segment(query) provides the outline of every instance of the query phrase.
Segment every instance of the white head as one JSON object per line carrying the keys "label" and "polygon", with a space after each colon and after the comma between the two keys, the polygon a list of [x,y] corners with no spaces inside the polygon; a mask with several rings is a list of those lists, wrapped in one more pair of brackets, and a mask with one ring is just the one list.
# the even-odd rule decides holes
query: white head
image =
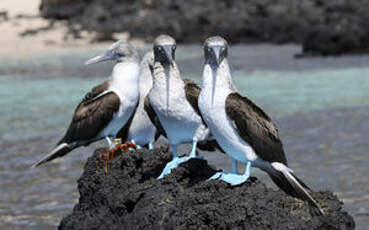
{"label": "white head", "polygon": [[167,35],[159,35],[154,41],[153,47],[154,53],[154,58],[155,62],[160,62],[164,67],[168,67],[169,65],[173,66],[175,61],[175,59],[176,41],[171,36]]}
{"label": "white head", "polygon": [[131,45],[127,42],[122,40],[119,40],[110,46],[106,51],[95,57],[90,59],[89,60],[85,62],[85,65],[95,64],[96,63],[110,60],[114,60],[117,62],[124,62],[128,61],[139,62],[140,57],[136,49]]}
{"label": "white head", "polygon": [[213,105],[215,102],[215,96],[218,91],[221,95],[227,91],[235,89],[234,88],[232,83],[230,70],[227,59],[228,55],[228,45],[227,41],[223,38],[219,36],[208,37],[204,43],[204,54],[205,62],[203,76],[203,86],[205,90],[210,90],[211,96],[211,101]]}
{"label": "white head", "polygon": [[223,38],[219,36],[212,36],[214,37],[209,37],[204,43],[204,51],[205,63],[210,65],[212,68],[215,67],[219,67],[223,60],[227,58],[228,54],[228,45],[227,41]]}

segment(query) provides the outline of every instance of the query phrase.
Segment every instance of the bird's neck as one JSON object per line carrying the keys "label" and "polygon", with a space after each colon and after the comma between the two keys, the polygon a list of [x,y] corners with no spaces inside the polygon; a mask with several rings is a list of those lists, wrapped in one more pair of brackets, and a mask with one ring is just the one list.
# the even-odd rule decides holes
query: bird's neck
{"label": "bird's neck", "polygon": [[224,91],[224,90],[228,90],[232,91],[234,89],[229,65],[227,59],[224,59],[220,64],[219,66],[215,66],[210,64],[211,63],[205,63],[203,71],[203,90],[209,91],[213,91],[213,89],[219,89],[219,90],[215,90],[215,93],[220,90]]}
{"label": "bird's neck", "polygon": [[140,70],[138,62],[118,62],[114,67],[111,75],[110,82],[110,89],[113,90],[117,91],[125,95],[125,96],[132,97],[138,96],[139,88],[139,72]]}
{"label": "bird's neck", "polygon": [[155,62],[154,64],[153,79],[153,88],[158,89],[163,89],[168,88],[169,85],[176,88],[180,86],[184,86],[184,85],[182,78],[181,80],[180,73],[176,64],[165,66],[163,65],[159,62]]}

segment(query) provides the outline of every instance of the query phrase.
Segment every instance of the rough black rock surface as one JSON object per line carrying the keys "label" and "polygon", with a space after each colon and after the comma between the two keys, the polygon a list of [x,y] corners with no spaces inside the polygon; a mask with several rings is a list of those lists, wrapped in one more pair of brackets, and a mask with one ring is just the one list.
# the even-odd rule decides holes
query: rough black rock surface
{"label": "rough black rock surface", "polygon": [[131,0],[127,1],[113,0],[43,0],[40,9],[42,15],[47,18],[60,19],[66,19],[70,22],[71,30],[85,29],[99,32],[109,38],[113,32],[129,31],[133,37],[141,37],[151,42],[154,37],[161,33],[168,33],[175,37],[179,42],[202,42],[208,37],[215,34],[222,35],[231,42],[264,42],[283,43],[290,42],[303,43],[303,54],[314,55],[334,55],[348,53],[368,53],[369,27],[367,23],[369,18],[369,1],[365,0],[277,0],[221,0],[217,1],[199,0],[188,0],[184,1],[178,0]]}
{"label": "rough black rock surface", "polygon": [[89,159],[85,166],[84,172],[78,182],[78,187],[80,194],[79,202],[74,208],[73,212],[61,221],[59,229],[255,229],[355,229],[355,224],[352,217],[342,210],[342,203],[330,192],[314,192],[313,195],[326,212],[325,216],[318,215],[316,211],[307,204],[284,194],[280,191],[273,191],[255,178],[240,186],[232,187],[222,181],[205,181],[217,171],[207,164],[206,160],[194,159],[183,164],[162,180],[156,179],[165,165],[170,159],[170,155],[164,147],[152,151],[142,150],[121,155],[114,159],[107,174],[104,173],[103,162],[96,168],[96,161],[99,154],[104,150],[98,150]]}
{"label": "rough black rock surface", "polygon": [[369,36],[369,28],[368,24],[369,16],[369,1],[365,0],[358,0],[354,1],[346,0],[342,0],[338,1],[321,1],[320,9],[324,16],[323,20],[320,21],[311,27],[303,40],[303,53],[305,56],[318,55],[331,55],[354,54],[365,54],[369,53],[369,46],[368,42]]}

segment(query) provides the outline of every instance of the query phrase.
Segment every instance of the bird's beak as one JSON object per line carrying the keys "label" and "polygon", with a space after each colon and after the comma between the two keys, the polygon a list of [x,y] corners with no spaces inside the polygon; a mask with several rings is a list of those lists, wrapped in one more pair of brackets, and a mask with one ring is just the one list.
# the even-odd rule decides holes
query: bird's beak
{"label": "bird's beak", "polygon": [[85,65],[95,64],[96,63],[111,60],[115,60],[117,59],[117,55],[115,54],[114,53],[112,49],[108,49],[108,50],[104,52],[97,56],[90,59],[85,62]]}
{"label": "bird's beak", "polygon": [[170,45],[162,47],[164,48],[164,50],[165,54],[168,61],[171,66],[175,65],[174,64],[172,53],[172,46]]}
{"label": "bird's beak", "polygon": [[214,56],[216,60],[217,65],[219,66],[219,64],[220,64],[222,60],[220,58],[220,51],[221,47],[219,46],[216,46],[212,47],[212,49]]}

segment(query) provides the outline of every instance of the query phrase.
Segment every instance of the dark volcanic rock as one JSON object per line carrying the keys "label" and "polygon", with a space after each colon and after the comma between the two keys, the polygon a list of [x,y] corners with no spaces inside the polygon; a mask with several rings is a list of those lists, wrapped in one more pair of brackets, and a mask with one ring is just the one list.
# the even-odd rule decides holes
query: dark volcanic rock
{"label": "dark volcanic rock", "polygon": [[240,186],[232,187],[222,181],[206,181],[216,170],[209,166],[205,160],[191,160],[173,171],[170,175],[159,181],[156,178],[171,157],[164,148],[152,151],[142,150],[121,155],[114,160],[107,174],[104,173],[103,164],[96,168],[96,159],[101,150],[96,151],[86,164],[84,173],[77,183],[80,194],[80,200],[71,214],[64,218],[60,224],[59,229],[354,229],[355,225],[352,217],[342,210],[342,203],[330,192],[316,192],[312,194],[326,211],[326,216],[319,216],[315,210],[305,203],[286,195],[282,192],[269,189],[262,183],[255,178]]}
{"label": "dark volcanic rock", "polygon": [[141,37],[151,42],[153,38],[162,33],[167,33],[173,36],[180,42],[202,42],[208,37],[215,34],[223,36],[231,42],[266,42],[281,43],[290,42],[303,43],[304,54],[313,55],[334,55],[346,53],[368,53],[369,28],[368,24],[369,14],[369,1],[365,0],[298,0],[221,0],[217,1],[199,0],[188,0],[184,1],[178,0],[129,0],[125,1],[115,0],[43,0],[40,7],[41,13],[44,17],[58,19],[68,19],[73,29],[75,24],[79,24],[80,28],[99,32],[110,38],[113,32],[129,31],[133,37]]}
{"label": "dark volcanic rock", "polygon": [[358,1],[343,0],[339,1],[322,1],[321,8],[324,16],[319,24],[312,26],[303,40],[303,51],[304,55],[331,55],[354,54],[358,54],[369,53],[369,46],[368,42],[369,36],[369,28],[368,24],[369,16],[369,1],[358,0]]}
{"label": "dark volcanic rock", "polygon": [[[237,0],[222,0],[209,2],[208,0],[188,0],[184,1],[176,0],[171,1],[165,0],[131,0],[127,1],[111,0],[107,1],[101,0],[43,0],[40,9],[43,16],[48,18],[67,19],[72,23],[81,24],[84,29],[107,33],[128,31],[135,37],[141,37],[150,41],[160,33],[168,33],[175,37],[179,42],[203,42],[209,35],[218,34],[223,36],[232,42],[257,42],[264,41],[280,43],[293,41],[298,42],[302,40],[307,24],[314,16],[309,15],[301,17],[300,12],[301,4],[294,1],[258,0],[241,1]],[[313,11],[314,7],[310,4],[304,4],[304,11]]]}

